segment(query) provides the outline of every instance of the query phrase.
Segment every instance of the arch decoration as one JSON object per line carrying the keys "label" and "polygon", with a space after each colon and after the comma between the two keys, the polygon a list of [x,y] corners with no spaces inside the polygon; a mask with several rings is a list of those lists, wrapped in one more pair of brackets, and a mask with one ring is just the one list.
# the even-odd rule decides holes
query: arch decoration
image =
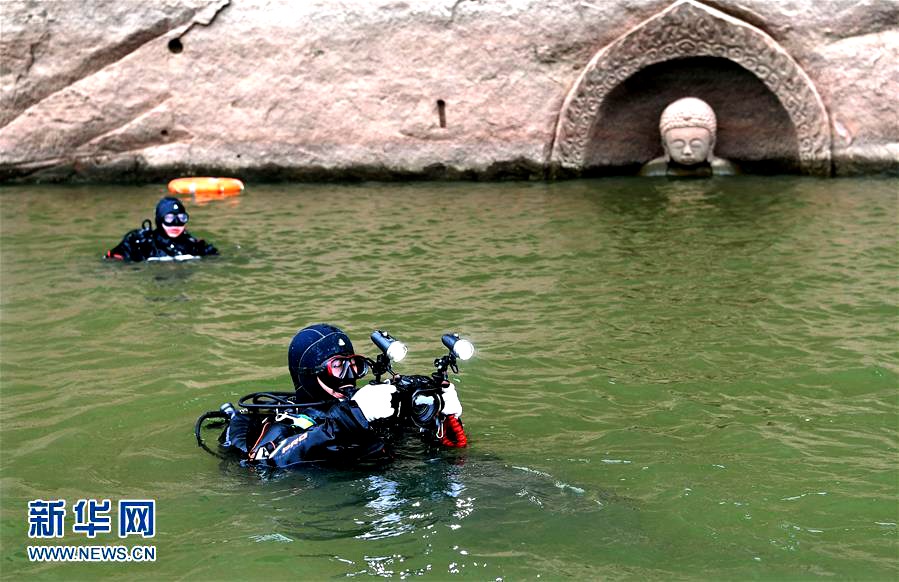
{"label": "arch decoration", "polygon": [[602,121],[602,105],[614,88],[640,70],[648,66],[674,59],[693,57],[716,57],[728,59],[749,71],[762,81],[777,98],[789,116],[797,134],[799,167],[803,174],[829,175],[831,166],[831,137],[829,117],[820,96],[811,80],[794,59],[771,37],[756,27],[694,0],[680,0],[618,38],[594,55],[566,97],[558,118],[549,160],[550,167],[579,170],[584,168],[592,128]]}

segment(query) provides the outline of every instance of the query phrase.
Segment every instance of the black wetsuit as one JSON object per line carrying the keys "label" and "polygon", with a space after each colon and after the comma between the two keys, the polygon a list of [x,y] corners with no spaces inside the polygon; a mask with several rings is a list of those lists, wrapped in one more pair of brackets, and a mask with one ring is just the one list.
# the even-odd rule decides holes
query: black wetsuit
{"label": "black wetsuit", "polygon": [[202,239],[198,239],[190,235],[186,230],[176,238],[169,238],[161,228],[153,229],[145,227],[129,231],[119,244],[105,254],[104,258],[138,262],[146,260],[165,260],[186,259],[218,254],[217,249],[211,244]]}
{"label": "black wetsuit", "polygon": [[252,465],[273,468],[286,468],[300,464],[322,462],[353,463],[362,461],[375,462],[390,457],[381,433],[372,428],[355,401],[346,399],[300,409],[301,414],[266,416],[255,414],[234,414],[219,440],[221,445]]}
{"label": "black wetsuit", "polygon": [[392,445],[405,434],[413,432],[432,444],[452,447],[465,446],[465,435],[459,422],[457,434],[444,426],[440,431],[437,424],[421,425],[412,418],[410,399],[414,389],[430,385],[431,378],[422,376],[397,376],[391,381],[398,389],[393,404],[396,409],[394,416],[369,422],[355,401],[346,399],[292,409],[290,415],[235,414],[219,438],[220,445],[250,465],[281,469],[308,463],[339,463],[350,464],[383,462],[392,458]]}

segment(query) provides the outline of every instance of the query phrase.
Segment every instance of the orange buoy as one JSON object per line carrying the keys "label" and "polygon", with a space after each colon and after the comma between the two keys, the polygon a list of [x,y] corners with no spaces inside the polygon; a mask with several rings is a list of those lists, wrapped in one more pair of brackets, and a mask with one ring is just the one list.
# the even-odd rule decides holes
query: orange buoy
{"label": "orange buoy", "polygon": [[171,193],[178,194],[210,194],[231,195],[238,194],[244,190],[244,185],[241,180],[234,178],[194,177],[175,179],[169,182],[168,189]]}

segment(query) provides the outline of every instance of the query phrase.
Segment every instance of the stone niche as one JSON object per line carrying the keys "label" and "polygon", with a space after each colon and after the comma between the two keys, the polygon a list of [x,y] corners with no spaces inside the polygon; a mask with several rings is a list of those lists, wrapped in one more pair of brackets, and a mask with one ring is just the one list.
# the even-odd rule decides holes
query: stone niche
{"label": "stone niche", "polygon": [[794,172],[816,175],[831,174],[831,140],[829,118],[816,88],[794,60],[768,35],[751,25],[692,0],[681,0],[634,28],[595,54],[569,93],[560,112],[548,165],[558,175],[597,175],[615,173],[634,174],[644,162],[662,154],[658,125],[659,116],[666,105],[680,97],[695,96],[711,104],[719,120],[715,155],[732,160],[749,173],[773,173]]}

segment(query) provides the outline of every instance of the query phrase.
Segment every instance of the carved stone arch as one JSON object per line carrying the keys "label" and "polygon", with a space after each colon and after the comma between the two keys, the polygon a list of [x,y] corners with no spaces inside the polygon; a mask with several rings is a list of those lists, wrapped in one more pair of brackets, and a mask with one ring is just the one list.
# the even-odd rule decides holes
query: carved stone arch
{"label": "carved stone arch", "polygon": [[775,95],[792,122],[797,137],[799,169],[805,174],[830,175],[831,139],[829,118],[822,101],[810,78],[776,41],[758,28],[693,0],[681,0],[644,22],[602,49],[593,57],[565,99],[558,119],[549,161],[550,166],[578,171],[585,169],[585,154],[591,138],[591,128],[601,122],[602,106],[610,92],[641,69],[661,62],[692,57],[715,57],[730,60],[753,74]]}

